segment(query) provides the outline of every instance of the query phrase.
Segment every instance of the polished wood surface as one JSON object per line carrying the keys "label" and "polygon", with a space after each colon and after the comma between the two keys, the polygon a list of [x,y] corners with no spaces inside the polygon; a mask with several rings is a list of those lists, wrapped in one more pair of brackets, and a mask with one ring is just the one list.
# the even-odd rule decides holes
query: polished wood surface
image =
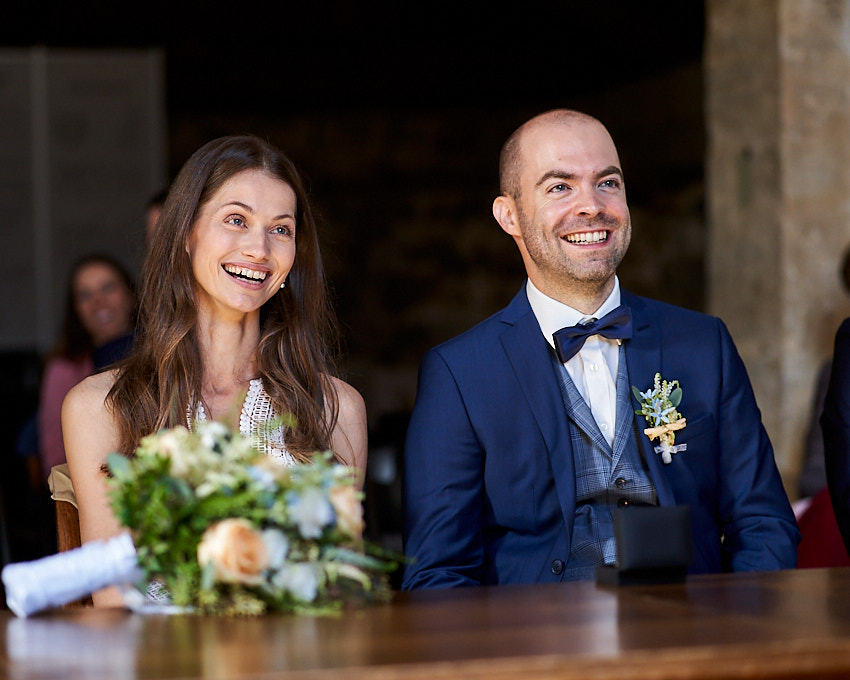
{"label": "polished wood surface", "polygon": [[487,588],[395,594],[394,602],[328,618],[275,615],[252,619],[131,614],[120,610],[66,609],[23,619],[0,611],[0,648],[6,677],[26,678],[354,678],[502,679],[759,678],[850,677],[850,568],[694,577],[678,585],[609,587],[588,583]]}

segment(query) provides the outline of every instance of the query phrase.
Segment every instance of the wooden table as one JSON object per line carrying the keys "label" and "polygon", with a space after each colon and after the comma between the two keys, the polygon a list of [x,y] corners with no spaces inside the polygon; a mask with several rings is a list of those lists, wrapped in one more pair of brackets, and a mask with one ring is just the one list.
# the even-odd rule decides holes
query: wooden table
{"label": "wooden table", "polygon": [[17,678],[280,678],[486,678],[490,680],[560,678],[761,678],[850,677],[850,568],[694,577],[681,585],[606,587],[587,582],[552,585],[500,587],[396,594],[393,603],[328,618],[274,615],[250,620],[192,616],[142,616],[118,610],[65,609],[22,620],[0,611],[0,652],[6,677]]}

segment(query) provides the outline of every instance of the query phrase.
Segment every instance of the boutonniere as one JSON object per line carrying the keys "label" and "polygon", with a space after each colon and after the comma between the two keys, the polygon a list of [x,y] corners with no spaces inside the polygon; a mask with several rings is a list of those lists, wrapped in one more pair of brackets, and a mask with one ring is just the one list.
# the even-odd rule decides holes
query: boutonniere
{"label": "boutonniere", "polygon": [[663,464],[670,464],[672,460],[672,454],[686,450],[687,444],[674,445],[675,432],[686,427],[686,419],[676,410],[682,398],[682,390],[677,380],[669,381],[661,379],[660,373],[655,373],[653,388],[641,393],[634,385],[631,390],[642,407],[634,413],[644,416],[650,427],[644,429],[644,433],[649,437],[650,441],[659,440],[659,445],[654,448],[655,452],[661,454]]}

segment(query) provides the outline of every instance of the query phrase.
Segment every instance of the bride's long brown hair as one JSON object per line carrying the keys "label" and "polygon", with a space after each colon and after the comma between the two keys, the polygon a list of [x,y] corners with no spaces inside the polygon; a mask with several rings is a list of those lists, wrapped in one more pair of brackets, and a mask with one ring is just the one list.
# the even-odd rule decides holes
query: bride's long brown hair
{"label": "bride's long brown hair", "polygon": [[292,162],[278,149],[254,135],[214,139],[192,155],[175,178],[150,242],[144,264],[139,309],[139,332],[133,353],[122,363],[107,400],[119,429],[120,452],[132,456],[141,438],[162,428],[186,423],[187,409],[194,414],[201,394],[203,371],[197,334],[197,310],[193,272],[186,246],[200,209],[227,180],[244,170],[259,170],[287,183],[296,194],[296,256],[285,287],[277,292],[260,310],[261,334],[256,356],[259,375],[277,413],[294,415],[296,424],[285,432],[286,448],[300,461],[314,451],[328,448],[338,412],[337,396],[330,382],[337,346],[336,325],[328,298],[316,227],[301,178]]}

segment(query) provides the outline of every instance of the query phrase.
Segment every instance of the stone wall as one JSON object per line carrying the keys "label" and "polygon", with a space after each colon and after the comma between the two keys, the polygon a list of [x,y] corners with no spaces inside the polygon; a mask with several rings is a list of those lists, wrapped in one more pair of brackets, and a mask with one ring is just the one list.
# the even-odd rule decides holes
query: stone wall
{"label": "stone wall", "polygon": [[709,224],[709,309],[726,320],[748,367],[785,480],[793,478],[799,468],[816,375],[821,364],[829,356],[835,330],[850,308],[839,274],[843,255],[850,241],[850,0],[709,0],[705,56],[708,147],[707,193]]}

